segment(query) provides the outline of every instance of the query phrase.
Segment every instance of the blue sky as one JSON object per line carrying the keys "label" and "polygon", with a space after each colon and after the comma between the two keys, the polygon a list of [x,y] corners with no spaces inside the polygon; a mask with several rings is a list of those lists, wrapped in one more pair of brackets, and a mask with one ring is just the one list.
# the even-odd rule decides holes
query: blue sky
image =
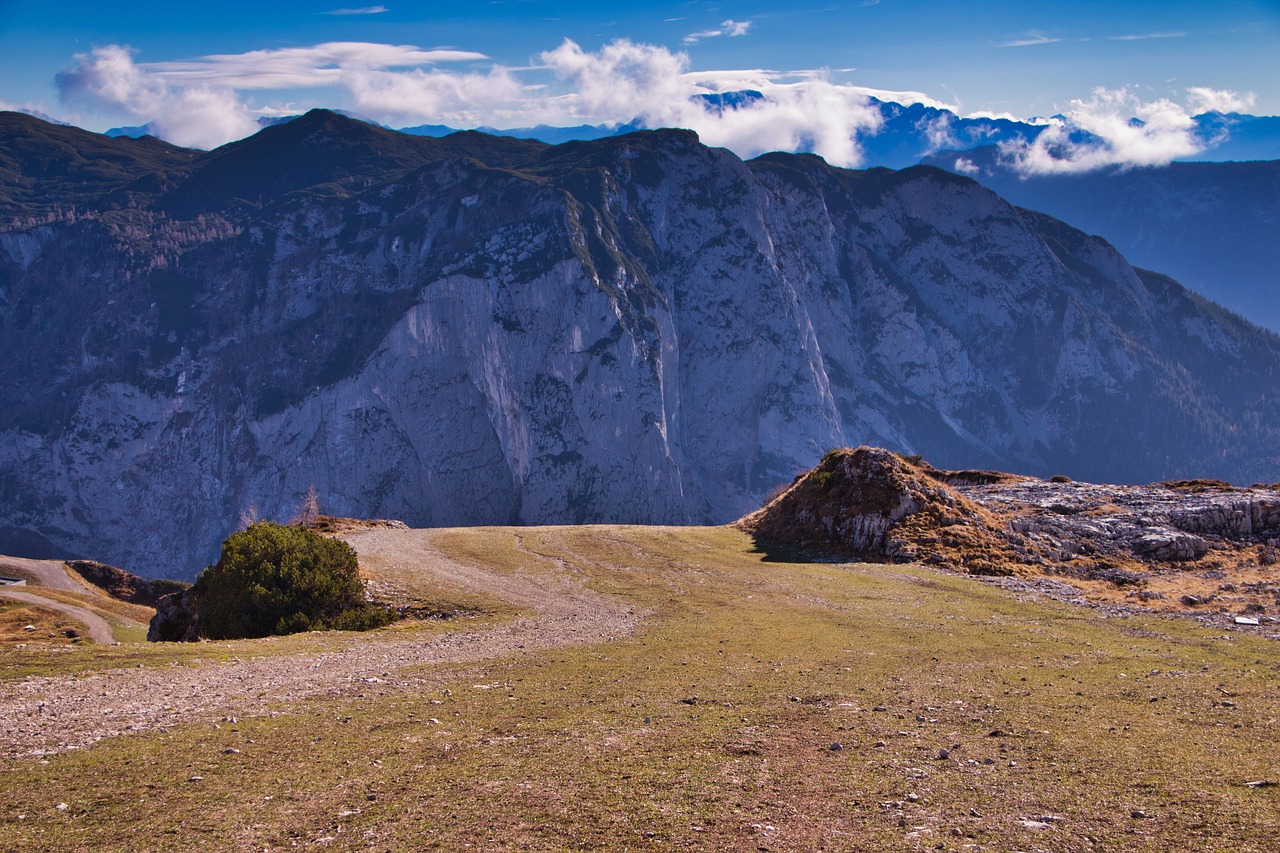
{"label": "blue sky", "polygon": [[868,132],[855,101],[873,89],[970,112],[1024,117],[1106,110],[1168,116],[1167,105],[1187,113],[1217,105],[1262,114],[1280,114],[1280,2],[1251,0],[1124,2],[1036,0],[902,0],[858,1],[601,3],[575,0],[495,0],[491,2],[301,2],[102,2],[0,0],[0,105],[35,110],[94,129],[162,119],[162,132],[179,143],[206,147],[247,132],[248,118],[324,106],[349,109],[394,126],[425,123],[513,126],[626,120],[643,113],[655,123],[685,118],[661,104],[689,92],[768,87],[789,103],[788,121],[830,138],[834,159],[856,162],[856,151],[842,153],[835,141],[844,132]]}

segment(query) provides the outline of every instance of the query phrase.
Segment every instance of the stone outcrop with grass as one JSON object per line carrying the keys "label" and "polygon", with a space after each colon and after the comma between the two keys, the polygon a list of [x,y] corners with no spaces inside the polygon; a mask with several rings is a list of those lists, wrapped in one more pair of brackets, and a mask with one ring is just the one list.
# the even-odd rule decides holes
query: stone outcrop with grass
{"label": "stone outcrop with grass", "polygon": [[874,561],[923,563],[979,575],[1050,575],[1067,581],[1100,598],[1132,600],[1143,605],[1171,609],[1217,605],[1257,613],[1280,607],[1280,584],[1271,568],[1280,560],[1280,489],[1262,484],[1240,489],[1214,480],[1180,480],[1141,486],[1090,484],[1059,476],[1047,480],[988,471],[943,471],[916,457],[904,457],[879,448],[836,449],[764,507],[737,522],[766,548],[790,548]]}

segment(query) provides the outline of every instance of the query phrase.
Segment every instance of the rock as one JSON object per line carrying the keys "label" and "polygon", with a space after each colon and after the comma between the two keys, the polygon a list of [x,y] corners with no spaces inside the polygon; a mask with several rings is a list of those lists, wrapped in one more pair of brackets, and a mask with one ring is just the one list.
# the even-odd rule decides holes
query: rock
{"label": "rock", "polygon": [[1149,819],[1149,814],[1145,810],[1135,809],[1130,811],[1130,817],[1136,819]]}
{"label": "rock", "polygon": [[843,750],[842,744],[838,742],[830,743],[829,750],[834,752]]}
{"label": "rock", "polygon": [[936,760],[948,760],[951,756],[951,750],[946,748],[942,748],[937,751]]}
{"label": "rock", "polygon": [[69,805],[64,802],[58,802],[54,807],[55,810],[62,812],[69,810]]}
{"label": "rock", "polygon": [[1235,624],[1250,626],[1256,626],[1260,624],[1258,619],[1256,618],[1242,616],[1238,616],[1233,619]]}
{"label": "rock", "polygon": [[1144,535],[1136,540],[1132,548],[1136,554],[1160,561],[1183,562],[1198,560],[1209,551],[1209,544],[1202,538],[1193,534],[1177,532],[1163,532]]}
{"label": "rock", "polygon": [[147,637],[148,642],[166,641],[175,642],[195,642],[199,640],[198,614],[194,611],[190,601],[190,589],[162,596],[156,606],[156,613],[149,625]]}

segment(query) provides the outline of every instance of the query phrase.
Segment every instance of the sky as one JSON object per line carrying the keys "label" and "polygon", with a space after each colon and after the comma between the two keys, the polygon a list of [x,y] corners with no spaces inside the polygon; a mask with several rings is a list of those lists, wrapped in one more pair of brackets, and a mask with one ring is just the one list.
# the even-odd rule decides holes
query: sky
{"label": "sky", "polygon": [[[501,127],[619,123],[641,116],[649,126],[685,126],[744,155],[805,145],[840,165],[859,164],[859,139],[878,130],[866,96],[943,106],[961,115],[1000,115],[1022,119],[1059,115],[1094,133],[1117,135],[1115,157],[1184,157],[1189,116],[1209,109],[1280,115],[1280,0],[1110,0],[791,0],[735,0],[633,3],[574,0],[500,0],[437,2],[310,0],[103,3],[80,0],[0,0],[0,108],[28,110],[95,130],[154,122],[157,133],[175,144],[207,148],[250,134],[261,116],[292,114],[317,106],[344,109],[395,127],[428,124]],[[688,101],[691,94],[748,88],[764,91],[769,103],[738,115],[709,116]]]}

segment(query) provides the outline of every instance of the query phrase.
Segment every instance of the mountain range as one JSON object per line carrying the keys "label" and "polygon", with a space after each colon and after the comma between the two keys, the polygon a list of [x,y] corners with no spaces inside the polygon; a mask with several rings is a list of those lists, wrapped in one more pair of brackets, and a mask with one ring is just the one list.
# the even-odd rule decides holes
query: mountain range
{"label": "mountain range", "polygon": [[1159,274],[1133,267],[1109,243],[1005,200],[970,178],[930,166],[856,171],[834,168],[811,154],[771,154],[746,162],[681,130],[658,130],[559,145],[466,132],[436,139],[393,132],[322,110],[210,152],[186,151],[153,139],[110,138],[8,112],[0,124],[0,553],[87,555],[148,576],[191,576],[251,506],[264,517],[288,517],[311,485],[330,514],[398,518],[412,525],[587,522],[716,523],[735,519],[834,447],[871,442],[955,468],[982,466],[1116,482],[1208,475],[1243,482],[1276,478],[1280,432],[1280,340]]}
{"label": "mountain range", "polygon": [[[1189,159],[1164,166],[1134,167],[1120,163],[1091,170],[1035,174],[1020,167],[1004,149],[1032,143],[1052,122],[1069,122],[1062,116],[1021,121],[1008,118],[964,117],[944,108],[869,98],[869,104],[881,114],[881,127],[874,133],[858,137],[865,165],[904,169],[920,162],[969,175],[1016,204],[1047,213],[1089,233],[1104,237],[1135,263],[1162,272],[1262,326],[1280,333],[1280,242],[1273,238],[1280,225],[1280,117],[1206,111],[1194,117],[1194,136],[1202,151]],[[557,144],[620,136],[646,127],[641,119],[629,123],[564,127],[476,128],[483,133]],[[768,100],[762,92],[747,90],[697,96],[693,100],[712,114],[753,108]],[[441,138],[458,132],[457,128],[434,124],[401,128],[403,134]],[[107,130],[108,135],[140,136],[152,132],[151,125]],[[1071,133],[1075,145],[1101,144],[1085,131]],[[292,120],[295,115],[260,119],[263,127]],[[341,113],[371,123],[369,118]]]}

